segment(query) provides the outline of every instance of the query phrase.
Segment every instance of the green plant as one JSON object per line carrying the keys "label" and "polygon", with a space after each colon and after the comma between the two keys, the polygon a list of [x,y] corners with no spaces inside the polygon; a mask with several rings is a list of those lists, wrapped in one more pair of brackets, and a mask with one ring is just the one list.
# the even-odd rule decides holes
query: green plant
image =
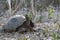
{"label": "green plant", "polygon": [[25,37],[18,37],[18,40],[27,40],[27,38]]}
{"label": "green plant", "polygon": [[51,19],[52,19],[53,15],[53,14],[55,11],[52,6],[49,6],[48,13],[49,11],[48,18]]}
{"label": "green plant", "polygon": [[57,32],[55,32],[53,33],[53,37],[54,39],[52,40],[58,40],[58,36]]}
{"label": "green plant", "polygon": [[39,16],[39,19],[35,21],[38,23],[38,22],[42,22],[43,16]]}
{"label": "green plant", "polygon": [[42,22],[42,20],[43,16],[40,16],[39,21]]}
{"label": "green plant", "polygon": [[32,12],[29,12],[28,16],[30,20],[32,20],[33,14]]}

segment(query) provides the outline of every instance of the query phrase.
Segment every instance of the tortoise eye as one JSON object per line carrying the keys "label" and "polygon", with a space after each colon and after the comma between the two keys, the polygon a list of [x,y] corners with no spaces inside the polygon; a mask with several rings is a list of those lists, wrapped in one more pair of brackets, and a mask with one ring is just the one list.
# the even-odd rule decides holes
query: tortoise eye
{"label": "tortoise eye", "polygon": [[18,19],[15,18],[11,19],[11,22],[16,22],[17,20]]}

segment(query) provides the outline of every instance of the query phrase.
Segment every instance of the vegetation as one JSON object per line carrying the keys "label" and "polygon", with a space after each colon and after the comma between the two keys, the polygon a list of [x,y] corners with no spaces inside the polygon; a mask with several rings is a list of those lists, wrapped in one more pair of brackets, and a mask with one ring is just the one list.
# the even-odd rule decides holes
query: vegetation
{"label": "vegetation", "polygon": [[[38,35],[39,37],[38,38],[40,38],[41,40],[48,40],[50,36],[53,37],[50,40],[54,39],[53,40],[60,40],[58,37],[60,35],[60,0],[0,0],[0,25],[3,24],[7,23],[7,21],[10,21],[6,19],[9,19],[12,16],[18,14],[18,15],[21,15],[22,14],[24,16],[28,15],[28,18],[26,17],[27,18],[25,22],[22,23],[23,24],[22,26],[19,24],[20,25],[19,28],[15,28],[21,30],[21,29],[24,29],[22,28],[20,29],[20,27],[26,27],[26,29],[29,29],[26,27],[26,25],[30,27],[30,29],[34,29],[33,26],[38,26],[36,27],[37,33],[40,32],[40,34]],[[18,40],[29,40],[25,36],[24,37],[19,37],[17,38]],[[34,38],[33,37],[30,37],[30,40],[34,40]],[[42,37],[40,37],[41,35],[40,34],[42,34]],[[42,37],[46,39],[42,39]],[[34,36],[35,34],[32,33]],[[20,20],[18,19],[19,21],[18,21],[19,22]],[[23,21],[22,19],[21,21]],[[13,26],[13,24],[11,26]],[[9,26],[8,28],[10,28]],[[36,24],[36,25],[33,24]],[[8,24],[10,26],[9,24]],[[41,25],[43,25],[41,26]],[[43,26],[45,26],[43,27]],[[34,31],[35,32],[35,30]],[[43,31],[41,32],[41,31]],[[37,22],[36,22],[37,21]],[[13,22],[12,22],[13,23]],[[14,23],[15,24],[15,23]],[[17,23],[16,23],[17,24]],[[7,24],[6,25],[7,25]],[[52,26],[51,26],[52,25]],[[15,26],[14,26],[15,27]],[[31,27],[32,26],[32,27]],[[9,30],[9,29],[8,29]],[[18,33],[18,32],[17,33]],[[36,34],[37,35],[37,34]]]}
{"label": "vegetation", "polygon": [[49,6],[48,13],[49,11],[48,18],[51,19],[52,19],[53,15],[53,14],[55,11],[53,7],[51,6]]}
{"label": "vegetation", "polygon": [[55,32],[53,33],[53,37],[54,39],[52,40],[58,40],[58,36],[57,32]]}

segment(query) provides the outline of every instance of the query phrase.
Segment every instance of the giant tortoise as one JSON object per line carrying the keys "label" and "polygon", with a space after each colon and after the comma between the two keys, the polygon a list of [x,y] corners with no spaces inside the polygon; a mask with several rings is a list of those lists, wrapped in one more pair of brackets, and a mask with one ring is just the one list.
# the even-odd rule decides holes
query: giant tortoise
{"label": "giant tortoise", "polygon": [[26,15],[27,16],[19,15],[13,15],[15,16],[11,16],[8,20],[8,21],[3,27],[4,32],[14,32],[22,30],[24,27],[27,31],[27,29],[31,31],[33,30],[34,25],[32,21],[28,19],[30,18]]}

